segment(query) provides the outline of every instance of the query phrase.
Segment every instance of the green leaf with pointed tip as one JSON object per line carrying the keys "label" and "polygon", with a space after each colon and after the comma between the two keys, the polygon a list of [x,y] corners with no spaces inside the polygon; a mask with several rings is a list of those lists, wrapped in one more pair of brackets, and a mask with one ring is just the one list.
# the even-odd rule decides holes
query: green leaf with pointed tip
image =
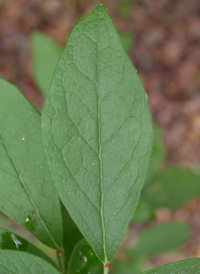
{"label": "green leaf with pointed tip", "polygon": [[103,272],[103,265],[96,256],[95,253],[89,245],[85,239],[84,239],[80,241],[79,242],[74,249],[69,263],[68,274],[72,274],[76,273],[87,274],[89,273],[94,274],[102,274]]}
{"label": "green leaf with pointed tip", "polygon": [[44,260],[34,255],[23,252],[14,251],[8,250],[0,250],[0,273],[3,274],[24,274],[22,273],[31,274],[59,274],[61,273],[57,270],[50,264]]}
{"label": "green leaf with pointed tip", "polygon": [[140,256],[147,257],[151,257],[161,253],[168,252],[178,248],[184,244],[185,243],[186,243],[190,236],[191,230],[190,226],[186,224],[178,223],[167,223],[162,225],[154,227],[147,229],[140,234],[136,246],[131,249],[126,249],[126,254],[130,256],[131,257]]}
{"label": "green leaf with pointed tip", "polygon": [[15,233],[9,231],[5,229],[0,228],[0,249],[5,250],[11,250],[26,251],[26,252],[31,254],[36,255],[44,259],[50,263],[55,267],[57,268],[56,264],[44,253],[42,251],[32,244],[25,239],[21,237]]}
{"label": "green leaf with pointed tip", "polygon": [[43,113],[43,136],[52,175],[63,203],[83,235],[103,262],[109,262],[114,255],[123,237],[137,205],[148,165],[152,143],[152,128],[151,117],[145,93],[138,75],[122,46],[119,37],[105,8],[101,5],[95,8],[92,13],[76,26],[69,37],[67,45],[57,67]]}
{"label": "green leaf with pointed tip", "polygon": [[32,59],[33,75],[36,83],[38,87],[42,92],[45,95],[49,94],[48,93],[52,78],[54,72],[60,56],[62,52],[61,47],[60,49],[59,45],[42,33],[38,31],[34,31],[31,37],[32,47]]}
{"label": "green leaf with pointed tip", "polygon": [[176,262],[171,264],[167,264],[162,266],[151,269],[144,272],[142,273],[147,274],[200,274],[200,259],[198,258],[194,258],[192,259],[188,259]]}
{"label": "green leaf with pointed tip", "polygon": [[62,246],[62,219],[59,201],[55,187],[51,178],[49,168],[44,153],[41,135],[41,117],[39,113],[25,98],[16,87],[4,80],[0,78],[0,210],[9,217],[28,230],[44,243],[50,247],[57,248]]}
{"label": "green leaf with pointed tip", "polygon": [[199,196],[200,196],[200,175],[199,171],[194,172],[196,171],[175,167],[171,167],[158,172],[155,175],[144,189],[142,193],[142,198],[149,203],[152,207],[157,208],[165,207],[173,210],[178,208],[182,206],[191,200]]}

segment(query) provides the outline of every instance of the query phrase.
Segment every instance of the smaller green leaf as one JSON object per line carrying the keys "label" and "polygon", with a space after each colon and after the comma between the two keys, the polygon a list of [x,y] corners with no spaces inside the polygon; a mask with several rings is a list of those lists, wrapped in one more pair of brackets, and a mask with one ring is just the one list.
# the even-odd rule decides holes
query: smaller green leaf
{"label": "smaller green leaf", "polygon": [[131,220],[135,223],[144,223],[152,220],[156,217],[155,216],[154,212],[150,205],[146,202],[142,200],[141,199],[138,205],[134,214],[133,220]]}
{"label": "smaller green leaf", "polygon": [[199,274],[200,272],[200,259],[198,258],[194,258],[192,259],[188,259],[184,260],[174,263],[165,265],[148,270],[142,273],[147,274]]}
{"label": "smaller green leaf", "polygon": [[24,252],[20,252],[12,250],[0,250],[0,273],[3,274],[25,274],[23,273],[30,274],[47,274],[45,273],[52,274],[58,274],[61,273],[57,270],[50,264],[44,260],[34,255],[29,254]]}
{"label": "smaller green leaf", "polygon": [[51,82],[52,77],[58,61],[62,51],[58,44],[53,41],[45,35],[39,31],[35,31],[32,35],[32,53],[33,71],[33,75],[36,83],[38,87],[42,92],[45,95],[47,95]]}
{"label": "smaller green leaf", "polygon": [[111,269],[112,269],[114,274],[130,274],[134,273],[135,274],[139,274],[143,271],[144,267],[144,263],[143,259],[139,258],[135,258],[134,260],[126,261],[124,261],[114,260],[112,264],[111,265]]}
{"label": "smaller green leaf", "polygon": [[121,41],[124,48],[127,52],[132,48],[134,40],[133,34],[129,32],[125,32],[121,34]]}
{"label": "smaller green leaf", "polygon": [[72,274],[76,273],[87,274],[89,273],[94,274],[102,274],[103,270],[103,265],[96,256],[95,253],[86,241],[85,239],[82,239],[76,246],[72,254],[70,261],[68,270],[68,274]]}
{"label": "smaller green leaf", "polygon": [[4,80],[0,78],[0,211],[23,227],[27,229],[37,238],[46,245],[57,249],[62,248],[62,219],[59,199],[50,172],[46,157],[43,148],[41,132],[41,115],[27,100],[16,87]]}
{"label": "smaller green leaf", "polygon": [[164,162],[166,155],[164,145],[162,140],[163,134],[163,129],[160,127],[154,125],[154,139],[152,151],[151,157],[150,159],[148,172],[146,178],[146,184],[151,180],[152,176],[156,173],[159,166]]}
{"label": "smaller green leaf", "polygon": [[153,177],[149,183],[143,190],[142,196],[152,207],[157,208],[165,207],[173,210],[178,208],[184,205],[184,204],[200,195],[200,174],[191,170],[178,168],[179,167],[172,167],[167,169],[166,169],[159,172]]}
{"label": "smaller green leaf", "polygon": [[185,224],[177,223],[169,223],[155,227],[150,228],[142,232],[139,236],[138,241],[135,247],[131,249],[127,249],[126,252],[128,256],[133,257],[137,256],[150,257],[154,256],[161,253],[168,252],[180,247],[182,245],[189,239],[190,234],[191,230],[189,225]]}
{"label": "smaller green leaf", "polygon": [[123,17],[124,18],[129,18],[131,15],[131,10],[130,3],[131,5],[131,0],[118,0],[118,7],[117,7],[119,15]]}

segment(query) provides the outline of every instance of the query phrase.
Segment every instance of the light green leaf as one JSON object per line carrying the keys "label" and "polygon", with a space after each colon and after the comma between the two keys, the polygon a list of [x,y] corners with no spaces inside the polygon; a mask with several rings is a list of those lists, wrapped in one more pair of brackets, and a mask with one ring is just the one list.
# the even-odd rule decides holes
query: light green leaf
{"label": "light green leaf", "polygon": [[[149,173],[155,173],[157,170],[159,166],[159,165],[163,163],[165,159],[165,150],[162,138],[163,136],[163,130],[161,127],[155,126],[154,127],[154,140],[153,145],[152,152],[150,160],[149,169]],[[151,175],[149,174],[148,174],[149,176]]]}
{"label": "light green leaf", "polygon": [[178,248],[185,243],[189,239],[191,231],[190,226],[186,224],[178,223],[166,223],[166,224],[154,227],[147,229],[140,234],[137,242],[135,247],[131,249],[127,249],[126,252],[130,257],[140,256],[147,257],[151,257],[157,254],[158,254],[171,251]]}
{"label": "light green leaf", "polygon": [[42,251],[32,244],[25,239],[21,237],[15,233],[9,231],[5,229],[0,228],[0,249],[3,250],[11,250],[26,251],[26,252],[31,254],[36,255],[46,260],[50,263],[55,267],[57,268],[56,264],[44,253]]}
{"label": "light green leaf", "polygon": [[200,274],[200,259],[198,258],[194,258],[192,259],[188,259],[184,260],[174,263],[165,265],[148,270],[142,273],[147,274]]}
{"label": "light green leaf", "polygon": [[135,223],[144,223],[150,221],[152,221],[155,217],[154,211],[153,210],[149,204],[141,199],[140,199],[139,203],[134,214],[133,220],[131,220]]}
{"label": "light green leaf", "polygon": [[30,274],[58,274],[61,273],[57,270],[50,264],[44,260],[34,255],[33,255],[23,252],[3,250],[0,250],[0,273],[3,274],[25,274],[23,273]]}
{"label": "light green leaf", "polygon": [[25,98],[16,87],[0,78],[0,210],[9,217],[28,230],[44,243],[49,246],[56,248],[62,246],[62,219],[59,201],[56,190],[51,178],[50,173],[43,149],[41,134],[41,117],[39,113]]}
{"label": "light green leaf", "polygon": [[182,206],[191,200],[199,196],[200,196],[200,173],[191,170],[175,167],[170,167],[172,168],[165,169],[157,173],[146,186],[143,191],[142,196],[152,207],[158,208],[165,207],[171,209],[176,209]]}
{"label": "light green leaf", "polygon": [[106,263],[112,259],[123,237],[137,205],[148,165],[152,143],[152,130],[151,117],[145,93],[137,73],[122,46],[119,37],[105,8],[101,5],[96,7],[91,14],[77,25],[71,34],[63,54],[59,62],[43,112],[43,132],[45,145],[52,175],[63,203],[84,236],[101,260]]}
{"label": "light green leaf", "polygon": [[62,52],[62,51],[58,44],[53,41],[45,35],[38,31],[34,31],[31,38],[32,48],[32,59],[33,75],[36,83],[38,87],[42,92],[45,95],[49,94],[48,93],[52,78],[54,72],[60,56]]}
{"label": "light green leaf", "polygon": [[66,269],[68,268],[68,264],[72,253],[76,245],[83,237],[76,225],[71,218],[65,207],[62,204],[63,227],[63,241],[64,253],[65,257]]}
{"label": "light green leaf", "polygon": [[114,260],[114,261],[111,266],[111,270],[112,269],[114,274],[141,274],[144,268],[144,260],[140,258],[135,258],[133,261],[133,259],[128,261],[124,261]]}
{"label": "light green leaf", "polygon": [[132,48],[134,40],[133,34],[129,32],[125,32],[121,34],[121,41],[124,48],[127,52]]}
{"label": "light green leaf", "polygon": [[69,265],[68,272],[66,273],[71,274],[77,273],[86,274],[90,273],[93,274],[102,274],[103,272],[103,266],[101,262],[99,261],[94,252],[85,239],[82,239],[76,246],[72,254]]}

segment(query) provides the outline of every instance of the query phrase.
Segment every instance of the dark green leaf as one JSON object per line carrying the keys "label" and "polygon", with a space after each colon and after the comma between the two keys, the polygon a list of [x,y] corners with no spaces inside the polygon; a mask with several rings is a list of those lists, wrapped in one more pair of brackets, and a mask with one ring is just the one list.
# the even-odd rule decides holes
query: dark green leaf
{"label": "dark green leaf", "polygon": [[49,94],[48,93],[52,78],[54,72],[60,56],[62,52],[61,48],[57,44],[42,33],[38,31],[37,31],[32,34],[32,52],[33,72],[34,78],[38,87],[42,92],[45,95]]}
{"label": "dark green leaf", "polygon": [[158,208],[165,207],[171,209],[176,209],[184,205],[184,204],[200,195],[200,173],[191,170],[178,168],[179,167],[170,167],[172,168],[165,169],[159,172],[152,178],[150,183],[147,185],[143,191],[142,196],[152,207]]}
{"label": "dark green leaf", "polygon": [[62,55],[55,73],[49,95],[46,102],[43,114],[43,125],[44,141],[52,174],[62,201],[74,221],[99,258],[105,263],[110,261],[114,255],[123,237],[137,205],[148,165],[152,142],[152,130],[151,117],[145,92],[137,73],[122,46],[119,37],[105,8],[101,4],[85,19],[78,24],[70,35],[67,45]]}
{"label": "dark green leaf", "polygon": [[55,267],[57,267],[55,263],[44,253],[39,249],[37,247],[30,243],[26,240],[15,233],[9,231],[5,229],[0,228],[0,249],[5,250],[12,250],[25,251],[28,253],[36,255],[46,260],[50,263]]}
{"label": "dark green leaf", "polygon": [[198,258],[193,258],[195,259],[190,259],[184,260],[174,263],[165,265],[148,270],[142,273],[147,274],[200,274],[200,259]]}
{"label": "dark green leaf", "polygon": [[79,230],[71,218],[69,214],[63,205],[62,206],[63,224],[63,234],[64,232],[63,239],[63,245],[65,253],[65,257],[66,269],[68,266],[69,260],[74,249],[76,245],[83,237]]}
{"label": "dark green leaf", "polygon": [[68,270],[68,274],[72,274],[77,273],[86,274],[90,273],[91,274],[102,274],[103,272],[103,264],[99,261],[94,252],[87,242],[83,239],[76,246],[72,254],[70,261]]}
{"label": "dark green leaf", "polygon": [[47,162],[45,158],[42,142],[41,133],[41,117],[39,113],[25,98],[16,87],[0,78],[0,209],[2,212],[28,230],[44,243],[54,248],[62,247],[62,219],[59,201],[56,190],[51,178]]}
{"label": "dark green leaf", "polygon": [[29,254],[27,253],[10,250],[0,250],[0,273],[3,274],[48,274],[57,274],[61,273],[57,270],[50,264],[44,260],[34,255]]}
{"label": "dark green leaf", "polygon": [[140,234],[137,242],[135,247],[131,249],[126,250],[126,253],[131,257],[139,256],[148,257],[154,256],[154,255],[162,253],[171,251],[177,248],[178,248],[186,242],[189,238],[191,231],[190,227],[186,224],[176,223],[168,223],[166,224],[147,229]]}

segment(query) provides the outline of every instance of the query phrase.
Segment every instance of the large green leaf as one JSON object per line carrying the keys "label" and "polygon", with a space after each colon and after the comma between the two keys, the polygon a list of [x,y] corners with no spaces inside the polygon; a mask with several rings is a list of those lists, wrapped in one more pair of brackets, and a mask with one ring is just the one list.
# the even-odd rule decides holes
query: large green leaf
{"label": "large green leaf", "polygon": [[91,273],[92,274],[102,274],[103,272],[103,266],[102,264],[96,256],[94,252],[85,239],[83,239],[75,247],[70,260],[68,271],[67,273],[70,274],[78,273],[85,274]]}
{"label": "large green leaf", "polygon": [[200,173],[191,170],[178,168],[179,167],[170,167],[172,168],[165,169],[157,173],[146,186],[143,191],[142,196],[152,207],[158,208],[165,207],[171,209],[176,209],[184,205],[184,204],[200,195]]}
{"label": "large green leaf", "polygon": [[188,259],[184,260],[174,263],[165,265],[148,270],[142,273],[147,274],[200,274],[200,260],[199,258],[195,258],[193,259]]}
{"label": "large green leaf", "polygon": [[59,201],[56,190],[51,178],[47,162],[45,158],[42,142],[41,133],[41,117],[39,113],[25,98],[16,87],[0,78],[0,210],[12,219],[28,230],[44,243],[54,248],[62,247],[62,219]]}
{"label": "large green leaf", "polygon": [[161,253],[168,252],[180,247],[182,245],[189,239],[191,230],[189,225],[180,223],[169,223],[147,229],[140,234],[138,240],[135,247],[131,249],[126,250],[126,252],[130,257],[141,256],[146,257],[150,257]]}
{"label": "large green leaf", "polygon": [[38,31],[34,31],[32,35],[32,59],[33,75],[37,85],[44,95],[47,95],[51,82],[53,74],[62,51],[58,44],[57,44],[42,33]]}
{"label": "large green leaf", "polygon": [[21,237],[17,234],[9,231],[5,229],[0,228],[0,249],[5,250],[12,250],[25,251],[31,254],[37,255],[38,256],[46,260],[50,263],[55,267],[57,267],[56,265],[48,256],[35,246],[29,242],[25,239]]}
{"label": "large green leaf", "polygon": [[0,273],[3,274],[48,274],[57,274],[61,273],[57,270],[50,264],[44,260],[34,255],[33,255],[23,252],[3,250],[0,250]]}
{"label": "large green leaf", "polygon": [[76,26],[70,36],[66,47],[57,67],[43,113],[43,126],[44,142],[52,174],[62,201],[71,216],[88,242],[102,261],[107,263],[113,257],[123,237],[137,205],[148,165],[152,143],[152,130],[151,117],[145,92],[137,73],[121,44],[120,39],[105,8],[101,5],[96,7],[90,15]]}

